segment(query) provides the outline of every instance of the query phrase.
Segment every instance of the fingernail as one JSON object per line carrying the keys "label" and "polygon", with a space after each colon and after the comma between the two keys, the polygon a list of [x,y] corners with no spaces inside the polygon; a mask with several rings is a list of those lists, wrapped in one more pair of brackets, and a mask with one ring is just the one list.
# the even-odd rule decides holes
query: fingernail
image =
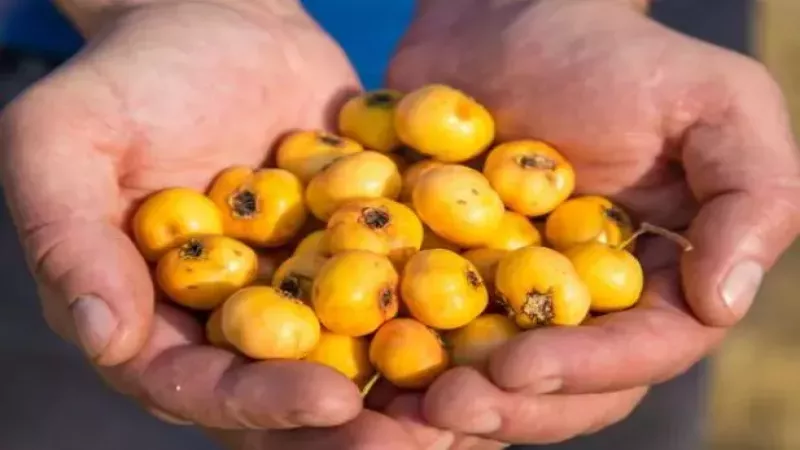
{"label": "fingernail", "polygon": [[93,295],[82,295],[72,304],[70,308],[80,343],[86,354],[93,359],[99,356],[108,345],[114,332],[118,325],[118,321],[105,302]]}
{"label": "fingernail", "polygon": [[496,432],[502,427],[502,419],[495,411],[485,411],[473,417],[468,428],[471,433],[480,434],[487,434]]}
{"label": "fingernail", "polygon": [[449,450],[452,446],[455,441],[455,437],[454,433],[450,432],[440,432],[441,436],[435,441],[427,447],[427,450]]}
{"label": "fingernail", "polygon": [[753,301],[760,287],[764,274],[764,270],[760,264],[754,261],[748,260],[737,263],[730,271],[722,284],[721,293],[722,299],[731,310],[740,317],[746,313]]}
{"label": "fingernail", "polygon": [[563,379],[558,376],[551,376],[543,379],[533,384],[533,390],[535,394],[550,394],[555,392],[561,389],[563,385]]}

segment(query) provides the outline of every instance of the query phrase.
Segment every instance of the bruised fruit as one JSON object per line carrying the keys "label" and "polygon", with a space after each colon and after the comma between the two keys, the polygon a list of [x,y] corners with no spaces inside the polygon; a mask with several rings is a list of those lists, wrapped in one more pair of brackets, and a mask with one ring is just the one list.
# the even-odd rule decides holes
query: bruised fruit
{"label": "bruised fruit", "polygon": [[248,167],[233,167],[222,172],[216,179],[209,192],[209,196],[223,213],[223,224],[225,234],[258,247],[276,247],[288,243],[303,226],[308,214],[304,201],[304,190],[301,181],[289,171],[278,169],[263,169],[255,171]]}
{"label": "bruised fruit", "polygon": [[634,306],[639,299],[643,289],[644,275],[641,265],[634,255],[624,249],[616,248],[596,242],[590,242],[570,247],[564,254],[572,263],[578,275],[587,287],[591,298],[591,311],[604,313],[623,310]]}
{"label": "bruised fruit", "polygon": [[498,265],[495,280],[495,285],[499,298],[520,327],[527,329],[547,325],[579,325],[584,319],[589,311],[591,300],[589,290],[578,275],[569,259],[556,251],[545,247],[527,247],[513,251],[505,256]]}
{"label": "bruised fruit", "polygon": [[413,190],[421,176],[429,170],[433,168],[439,167],[444,165],[444,163],[431,159],[425,159],[412,164],[403,174],[402,188],[400,198],[403,201],[411,201]]}
{"label": "bruised fruit", "polygon": [[386,153],[394,151],[401,145],[395,131],[394,124],[396,107],[398,102],[403,96],[401,92],[387,89],[382,89],[364,93],[352,98],[345,103],[338,115],[338,127],[341,134],[358,142],[367,148]]}
{"label": "bruised fruit", "polygon": [[468,365],[484,371],[490,355],[498,348],[507,342],[521,331],[511,319],[505,315],[499,314],[487,314],[477,318],[465,326],[446,334],[445,339],[454,365]]}
{"label": "bruised fruit", "polygon": [[500,226],[505,210],[500,198],[480,172],[463,166],[446,165],[430,169],[418,181],[412,195],[414,209],[425,224],[438,235],[449,241],[464,247],[477,247],[488,241]]}
{"label": "bruised fruit", "polygon": [[222,330],[228,341],[242,353],[254,359],[302,359],[318,344],[321,331],[319,322],[311,308],[298,300],[287,296],[273,287],[261,286],[251,286],[239,290],[226,301],[222,308]]}
{"label": "bruised fruit", "polygon": [[369,359],[369,341],[365,338],[342,335],[323,330],[316,346],[306,357],[304,361],[315,362],[333,368],[354,382],[357,386],[362,387],[375,372]]}
{"label": "bruised fruit", "polygon": [[310,303],[312,292],[313,282],[328,258],[322,255],[311,253],[296,254],[289,258],[280,265],[274,275],[272,281],[272,287],[276,288],[288,296],[294,298]]}
{"label": "bruised fruit", "polygon": [[531,140],[522,140],[502,144],[491,150],[483,167],[484,174],[507,207],[525,216],[540,216],[548,213],[569,198],[575,188],[575,174],[572,165],[556,150],[544,142]]}
{"label": "bruised fruit", "polygon": [[596,242],[613,246],[618,245],[633,235],[634,228],[631,220],[624,210],[614,204],[608,199],[598,196],[583,196],[571,199],[565,202],[558,207],[548,216],[545,227],[546,238],[549,244],[558,250],[564,250],[574,245],[591,242]]}
{"label": "bruised fruit", "polygon": [[304,183],[308,183],[314,175],[338,158],[363,151],[363,147],[358,143],[350,139],[338,136],[322,131],[299,131],[288,135],[281,143],[276,151],[276,164],[278,168],[287,170],[295,175]]}
{"label": "bruised fruit", "polygon": [[333,254],[351,250],[365,250],[388,256],[400,268],[410,256],[419,250],[423,240],[423,227],[415,212],[403,204],[384,198],[353,200],[340,208],[331,216],[326,231],[328,250]]}
{"label": "bruised fruit", "polygon": [[397,387],[404,389],[425,389],[442,373],[449,367],[449,357],[438,334],[418,321],[406,318],[396,318],[386,323],[377,331],[370,344],[369,352],[370,360],[381,376]]}
{"label": "bruised fruit", "polygon": [[221,211],[212,201],[201,193],[187,188],[171,188],[160,191],[146,199],[139,207],[133,217],[132,230],[138,249],[148,261],[155,262],[167,251],[186,242],[189,238],[208,235],[223,235],[223,221]]}
{"label": "bruised fruit", "polygon": [[399,276],[390,260],[385,256],[362,250],[352,250],[334,255],[324,264],[314,280],[312,294],[312,304],[320,321],[326,329],[336,333],[356,337],[370,334],[386,321],[396,316],[398,309],[397,291]]}
{"label": "bruised fruit", "polygon": [[182,245],[169,251],[159,259],[156,269],[156,279],[159,286],[168,297],[177,303],[193,309],[208,310],[215,308],[235,292],[255,280],[257,273],[257,255],[251,248],[237,240],[223,236],[206,236],[198,238],[192,238]]}
{"label": "bruised fruit", "polygon": [[475,157],[485,150],[494,140],[495,129],[494,120],[486,108],[461,91],[444,85],[432,84],[421,88],[406,95],[398,104],[395,119],[395,128],[401,141],[419,152],[444,162],[463,162]]}
{"label": "bruised fruit", "polygon": [[472,263],[478,271],[487,288],[491,297],[493,296],[495,279],[497,267],[501,259],[511,252],[509,250],[505,250],[489,248],[480,248],[466,251],[461,255],[466,259]]}
{"label": "bruised fruit", "polygon": [[495,233],[494,232],[482,247],[503,250],[515,250],[519,248],[541,244],[541,237],[539,232],[527,217],[512,211],[505,211],[499,226]]}
{"label": "bruised fruit", "polygon": [[410,314],[420,322],[433,328],[446,330],[462,327],[480,315],[488,305],[488,292],[480,275],[474,265],[458,254],[447,250],[436,249],[422,251],[411,257],[405,267],[401,284],[401,297]]}
{"label": "bruised fruit", "polygon": [[327,221],[336,209],[348,201],[363,198],[383,198],[396,199],[400,192],[401,186],[401,176],[395,163],[387,156],[378,152],[370,151],[364,151],[338,159],[316,175],[309,183],[306,190],[306,201],[309,208],[316,217],[323,221]]}

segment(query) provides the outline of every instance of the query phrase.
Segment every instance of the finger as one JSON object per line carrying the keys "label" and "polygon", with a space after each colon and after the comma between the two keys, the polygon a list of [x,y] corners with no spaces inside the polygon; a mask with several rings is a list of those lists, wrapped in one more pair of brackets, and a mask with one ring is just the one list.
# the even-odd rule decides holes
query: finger
{"label": "finger", "polygon": [[428,450],[449,450],[454,444],[456,437],[453,432],[437,428],[428,424],[422,415],[422,396],[419,394],[404,394],[395,398],[385,409],[384,413],[395,420],[414,438],[421,448]]}
{"label": "finger", "polygon": [[176,419],[221,429],[281,429],[312,426],[317,427],[338,425],[353,419],[361,410],[361,398],[356,385],[337,372],[324,366],[297,361],[249,362],[227,351],[202,345],[202,328],[192,317],[168,305],[158,304],[151,337],[138,355],[128,362],[119,366],[102,369],[102,373],[120,390],[140,399],[149,406],[164,412]]}
{"label": "finger", "polygon": [[646,388],[636,388],[624,391],[604,394],[530,396],[520,393],[510,393],[500,390],[478,372],[470,368],[456,368],[446,373],[432,385],[424,399],[424,416],[433,425],[458,431],[467,434],[476,434],[507,442],[535,444],[549,444],[564,441],[585,433],[592,432],[610,425],[628,416],[646,392]]}
{"label": "finger", "polygon": [[213,435],[224,444],[226,448],[233,450],[276,450],[281,449],[304,450],[371,450],[375,449],[388,450],[427,450],[417,444],[396,421],[376,412],[364,410],[352,421],[337,427],[276,431],[256,432],[252,431],[245,434],[214,431]]}
{"label": "finger", "polygon": [[59,110],[51,105],[74,105],[73,101],[63,101],[60,94],[43,84],[6,110],[0,130],[4,150],[0,166],[6,197],[31,268],[42,291],[47,317],[60,334],[74,336],[88,356],[101,365],[113,365],[129,359],[141,348],[149,330],[153,312],[153,289],[145,263],[128,237],[120,230],[121,216],[115,164],[110,157],[113,125],[89,120],[82,122],[78,116],[80,112]]}
{"label": "finger", "polygon": [[663,382],[686,371],[706,354],[721,340],[725,330],[706,327],[683,309],[679,276],[673,268],[650,273],[640,305],[633,309],[592,319],[585,326],[568,328],[550,328],[524,333],[496,351],[490,358],[489,372],[493,381],[504,390],[527,390],[541,393],[558,392],[571,394],[613,392]]}
{"label": "finger", "polygon": [[724,109],[710,112],[686,134],[683,161],[689,186],[702,206],[688,233],[696,249],[683,258],[682,270],[688,302],[701,321],[712,326],[728,326],[741,319],[751,305],[764,274],[797,236],[800,225],[800,163],[780,90],[763,69],[750,62],[739,64],[741,70],[729,70]]}

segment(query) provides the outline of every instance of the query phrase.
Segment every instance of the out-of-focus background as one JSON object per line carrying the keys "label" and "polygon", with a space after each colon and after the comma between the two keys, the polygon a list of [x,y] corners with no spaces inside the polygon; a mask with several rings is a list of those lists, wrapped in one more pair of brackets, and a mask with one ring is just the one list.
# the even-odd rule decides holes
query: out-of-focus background
{"label": "out-of-focus background", "polygon": [[[752,311],[744,322],[729,337],[714,362],[713,388],[711,392],[709,450],[800,450],[800,329],[800,243],[796,243],[794,247],[769,275]],[[800,34],[795,23],[800,16],[800,0],[763,0],[758,2],[752,37],[756,54],[771,70],[785,90],[793,114],[795,134],[800,133]]]}

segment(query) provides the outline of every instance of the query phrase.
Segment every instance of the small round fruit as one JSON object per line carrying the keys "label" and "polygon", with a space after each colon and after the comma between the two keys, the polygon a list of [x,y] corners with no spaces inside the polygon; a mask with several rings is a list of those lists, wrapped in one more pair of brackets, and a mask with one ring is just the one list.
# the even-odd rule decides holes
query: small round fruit
{"label": "small round fruit", "polygon": [[477,171],[463,166],[447,165],[430,169],[418,181],[412,195],[414,209],[425,224],[441,237],[463,247],[477,247],[488,241],[500,226],[505,210],[504,206],[499,196],[491,187],[486,179]]}
{"label": "small round fruit", "polygon": [[494,289],[494,285],[496,274],[496,270],[500,260],[510,253],[510,250],[506,250],[487,248],[479,248],[466,251],[461,255],[474,265],[491,295]]}
{"label": "small round fruit", "polygon": [[257,277],[257,254],[243,242],[224,236],[205,236],[197,238],[192,238],[181,246],[170,250],[159,259],[156,269],[156,279],[159,286],[169,298],[181,305],[198,310],[210,310],[218,306],[239,289],[251,283]]}
{"label": "small round fruit", "polygon": [[421,251],[410,258],[404,269],[401,285],[401,297],[410,314],[420,322],[433,328],[447,330],[462,327],[480,315],[488,305],[488,291],[476,267],[462,256],[448,250],[437,249]]}
{"label": "small round fruit", "polygon": [[305,361],[314,362],[333,368],[354,382],[357,386],[362,387],[375,372],[369,360],[369,342],[366,338],[346,336],[323,330],[318,343],[314,349],[306,356]]}
{"label": "small round fruit", "polygon": [[356,200],[349,202],[337,210],[329,220],[326,233],[329,252],[333,254],[351,250],[365,250],[388,256],[398,267],[402,267],[407,259],[419,250],[422,244],[424,232],[422,224],[416,214],[407,206],[392,200],[383,198]]}
{"label": "small round fruit", "polygon": [[294,298],[310,303],[312,294],[313,282],[328,258],[325,256],[313,253],[300,253],[292,256],[285,261],[279,266],[274,275],[272,281],[272,287],[276,288],[288,296]]}
{"label": "small round fruit", "polygon": [[570,259],[578,275],[588,288],[591,299],[591,311],[604,313],[618,311],[630,308],[638,302],[642,292],[644,281],[643,269],[636,257],[626,250],[615,248],[596,242],[591,242],[574,246],[565,251],[565,256]]}
{"label": "small round fruit", "polygon": [[297,299],[291,298],[271,287],[263,286],[252,286],[241,289],[229,298],[222,306],[222,329],[225,336],[231,344],[244,354],[254,359],[302,359],[318,344],[321,331],[320,325],[312,309]]}
{"label": "small round fruit", "polygon": [[420,152],[443,162],[463,162],[475,157],[485,150],[494,141],[495,129],[494,120],[486,108],[459,90],[444,85],[432,84],[421,88],[408,94],[398,103],[395,118],[395,128],[401,141]]}
{"label": "small round fruit", "polygon": [[364,149],[360,144],[350,139],[338,136],[322,131],[299,131],[289,135],[281,142],[276,152],[276,163],[277,167],[288,171],[294,174],[304,183],[308,183],[312,177],[333,161],[343,156],[360,152]]}
{"label": "small round fruit", "polygon": [[315,311],[324,327],[335,333],[356,337],[370,334],[386,321],[396,316],[398,309],[397,286],[400,278],[393,265],[387,257],[366,251],[355,250],[334,255],[323,266],[313,283],[312,302]]}
{"label": "small round fruit", "polygon": [[291,255],[291,253],[285,249],[275,249],[266,251],[257,252],[258,260],[258,267],[256,279],[254,280],[254,284],[266,285],[270,286],[277,270]]}
{"label": "small round fruit", "polygon": [[500,196],[507,207],[525,216],[540,216],[548,213],[569,198],[575,187],[575,174],[572,165],[556,150],[544,142],[531,140],[522,140],[502,144],[491,150],[484,165],[483,173]]}
{"label": "small round fruit", "polygon": [[395,386],[402,389],[425,389],[441,374],[449,367],[449,357],[438,334],[434,331],[416,320],[404,318],[398,318],[385,323],[377,332],[370,343],[369,354],[370,360],[379,373],[386,379]]}
{"label": "small round fruit", "polygon": [[503,258],[498,265],[495,280],[495,286],[501,299],[510,313],[514,315],[517,325],[525,329],[533,328],[542,325],[579,325],[588,314],[591,298],[587,287],[579,277],[569,259],[556,251],[545,247],[534,246],[515,250]]}
{"label": "small round fruit", "polygon": [[396,134],[394,126],[395,111],[398,102],[402,97],[402,93],[387,89],[383,89],[364,93],[347,101],[342,108],[338,117],[338,127],[341,134],[358,142],[368,148],[386,153],[394,151],[400,146],[400,142]]}
{"label": "small round fruit", "polygon": [[444,165],[444,163],[431,159],[424,159],[411,165],[403,174],[402,190],[399,198],[403,201],[411,201],[413,190],[421,176],[429,170],[433,168],[439,167]]}
{"label": "small round fruit", "polygon": [[282,169],[263,169],[255,171],[248,167],[232,167],[222,172],[215,180],[208,195],[223,213],[223,224],[225,234],[258,247],[276,247],[288,243],[303,226],[308,216],[304,201],[304,189],[300,180],[290,172]]}
{"label": "small round fruit", "polygon": [[221,212],[214,202],[199,192],[186,188],[171,188],[160,191],[146,199],[138,208],[132,220],[132,231],[139,250],[148,261],[155,262],[167,251],[184,243],[190,238],[207,235],[223,235],[223,221]]}
{"label": "small round fruit", "polygon": [[502,219],[498,228],[484,245],[483,247],[504,250],[515,250],[523,247],[530,246],[541,245],[541,236],[539,232],[527,217],[512,211],[505,211]]}
{"label": "small round fruit", "polygon": [[452,362],[456,365],[469,365],[481,370],[485,369],[490,355],[498,348],[522,331],[516,325],[513,320],[502,314],[487,314],[477,318],[465,326],[445,334],[445,340],[450,352]]}
{"label": "small round fruit", "polygon": [[330,254],[327,242],[326,232],[324,229],[312,232],[305,237],[299,242],[294,251],[294,255],[307,254],[314,254],[326,256]]}
{"label": "small round fruit", "polygon": [[459,246],[439,236],[423,223],[424,236],[421,250],[442,249],[450,250],[459,254],[461,250]]}
{"label": "small round fruit", "polygon": [[634,234],[634,227],[630,218],[623,210],[604,197],[596,196],[583,196],[568,200],[558,207],[548,216],[545,227],[545,232],[548,243],[556,249],[563,250],[575,245],[590,242],[597,242],[613,246],[618,246]]}
{"label": "small round fruit", "polygon": [[401,176],[395,163],[387,156],[378,152],[370,151],[365,151],[343,157],[335,161],[315,176],[309,183],[306,190],[306,202],[313,214],[319,219],[326,222],[336,209],[348,201],[361,198],[377,198],[381,197],[396,199],[401,189]]}
{"label": "small round fruit", "polygon": [[232,347],[230,343],[224,335],[222,331],[222,308],[217,308],[212,312],[207,321],[205,329],[207,341],[212,345],[221,348],[228,348]]}

